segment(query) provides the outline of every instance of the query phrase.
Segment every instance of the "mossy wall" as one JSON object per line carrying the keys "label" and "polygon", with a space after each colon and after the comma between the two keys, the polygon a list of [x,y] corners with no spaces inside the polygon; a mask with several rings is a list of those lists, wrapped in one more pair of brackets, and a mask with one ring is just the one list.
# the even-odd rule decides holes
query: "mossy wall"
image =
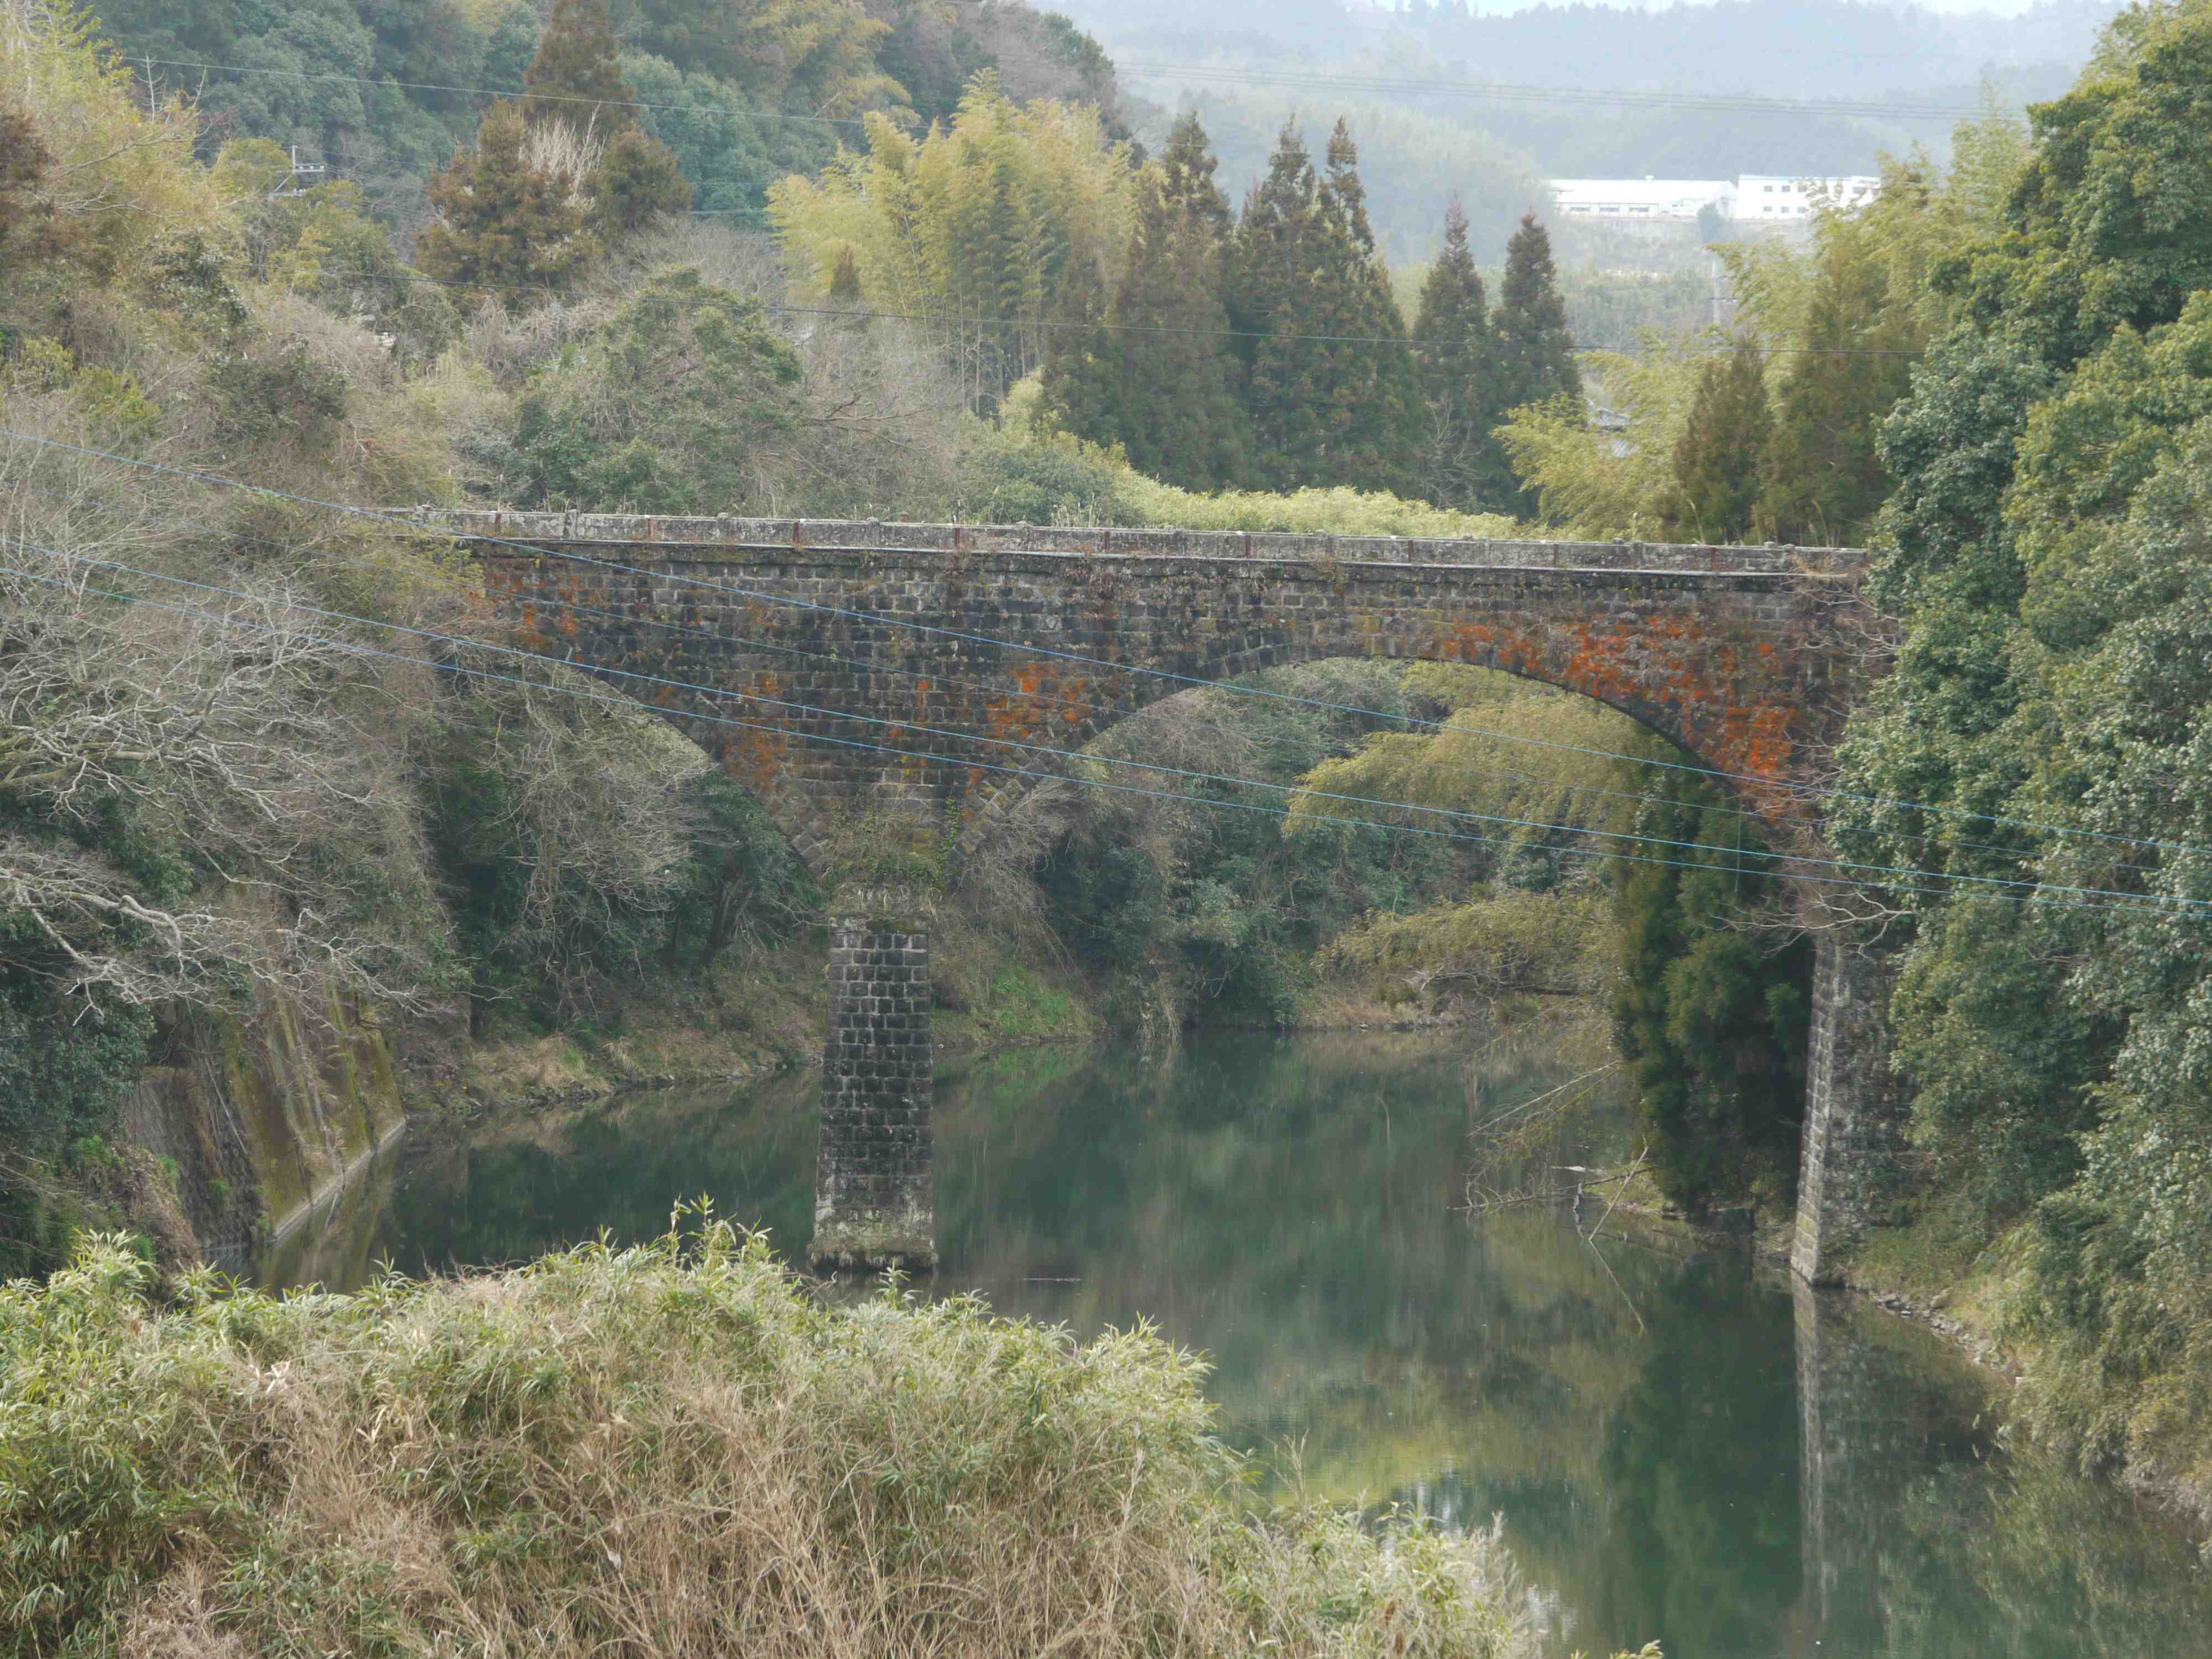
{"label": "mossy wall", "polygon": [[161,1064],[147,1068],[126,1112],[124,1137],[174,1164],[179,1199],[204,1258],[228,1271],[245,1272],[259,1244],[343,1180],[404,1121],[388,1045],[379,1017],[335,1000],[315,1011],[291,997],[269,996],[245,1016],[198,1016],[174,1032]]}

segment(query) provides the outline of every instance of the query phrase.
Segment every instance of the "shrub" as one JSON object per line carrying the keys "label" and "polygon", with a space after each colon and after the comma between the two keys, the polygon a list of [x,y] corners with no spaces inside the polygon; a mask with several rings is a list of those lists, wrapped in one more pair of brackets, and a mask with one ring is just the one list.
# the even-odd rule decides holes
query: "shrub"
{"label": "shrub", "polygon": [[1315,1510],[1255,1522],[1236,1502],[1244,1462],[1216,1437],[1197,1358],[1142,1329],[1079,1345],[1066,1331],[998,1319],[969,1297],[927,1304],[890,1291],[849,1311],[825,1308],[750,1237],[707,1218],[694,1234],[618,1252],[594,1243],[520,1269],[456,1283],[379,1282],[360,1295],[275,1298],[193,1273],[167,1311],[148,1309],[150,1269],[117,1237],[95,1238],[51,1285],[0,1288],[0,1596],[18,1651],[655,1655],[1133,1654],[1433,1655],[1495,1659],[1530,1651],[1517,1594],[1492,1532],[1453,1540],[1413,1524],[1377,1538],[1347,1516]]}

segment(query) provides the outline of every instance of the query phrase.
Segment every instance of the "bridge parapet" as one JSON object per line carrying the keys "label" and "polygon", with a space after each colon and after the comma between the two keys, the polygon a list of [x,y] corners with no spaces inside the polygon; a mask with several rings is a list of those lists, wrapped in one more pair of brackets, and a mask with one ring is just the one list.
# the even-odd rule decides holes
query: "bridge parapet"
{"label": "bridge parapet", "polygon": [[711,557],[711,549],[855,550],[891,552],[999,553],[1018,552],[1529,568],[1846,574],[1863,566],[1865,555],[1855,549],[1521,539],[1343,536],[1334,534],[1143,528],[930,524],[875,520],[836,520],[420,508],[407,516],[439,533],[463,539],[661,545]]}

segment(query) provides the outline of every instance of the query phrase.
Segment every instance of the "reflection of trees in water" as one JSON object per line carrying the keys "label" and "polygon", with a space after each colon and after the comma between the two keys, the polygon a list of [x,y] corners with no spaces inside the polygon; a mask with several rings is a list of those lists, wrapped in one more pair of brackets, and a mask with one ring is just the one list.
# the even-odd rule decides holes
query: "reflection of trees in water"
{"label": "reflection of trees in water", "polygon": [[603,1227],[620,1243],[665,1232],[672,1206],[678,1200],[709,1194],[720,1212],[750,1225],[768,1227],[780,1249],[802,1249],[811,1231],[817,1081],[811,1073],[734,1096],[728,1089],[686,1090],[635,1097],[595,1108],[507,1121],[472,1135],[434,1129],[405,1155],[379,1230],[376,1248],[408,1272],[518,1261],[590,1239]]}
{"label": "reflection of trees in water", "polygon": [[1636,1385],[1610,1419],[1601,1471],[1609,1517],[1589,1597],[1603,1628],[1656,1635],[1668,1652],[1720,1655],[1773,1652],[1798,1596],[1801,1563],[1795,1361],[1789,1306],[1781,1296],[1748,1294],[1739,1267],[1695,1263],[1675,1273],[1648,1316],[1652,1337]]}
{"label": "reflection of trees in water", "polygon": [[2161,1659],[2206,1650],[2212,1606],[2196,1547],[2169,1519],[2146,1515],[2141,1504],[2107,1483],[2090,1481],[2037,1457],[2008,1458],[1994,1471],[1968,1462],[1924,1472],[1910,1483],[1881,1557],[1882,1626],[1900,1651],[1930,1654],[2002,1654],[2008,1659]]}
{"label": "reflection of trees in water", "polygon": [[[1296,1442],[1312,1496],[1415,1505],[1461,1524],[1504,1512],[1516,1554],[1559,1613],[1564,1651],[1662,1637],[1669,1654],[1733,1659],[1791,1651],[2148,1659],[2189,1651],[2203,1613],[2181,1540],[2136,1523],[2115,1493],[2069,1477],[2008,1466],[2001,1481],[1972,1459],[1974,1391],[1898,1322],[1826,1309],[1793,1342],[1791,1297],[1731,1261],[1686,1261],[1608,1244],[1604,1262],[1553,1213],[1508,1211],[1473,1224],[1457,1213],[1471,1127],[1571,1074],[1539,1045],[1492,1050],[1472,1077],[1465,1056],[1428,1039],[1209,1038],[1162,1067],[1120,1054],[1038,1049],[948,1068],[938,1089],[938,1225],[951,1288],[981,1285],[1003,1310],[1066,1321],[1082,1333],[1146,1316],[1213,1358],[1226,1431],[1254,1448]],[[409,1150],[374,1248],[410,1267],[520,1259],[609,1230],[620,1240],[659,1232],[673,1200],[701,1192],[795,1251],[810,1234],[818,1079],[806,1073],[749,1091],[682,1091],[427,1137]],[[1810,1394],[1803,1422],[1829,1450],[1813,1508],[1799,1481],[1799,1364]],[[325,1259],[361,1263],[369,1250],[337,1240]]]}
{"label": "reflection of trees in water", "polygon": [[[1602,1650],[1656,1637],[1668,1653],[1734,1656],[1779,1651],[1798,1599],[1800,1565],[1794,1364],[1787,1299],[1754,1287],[1741,1264],[1723,1261],[1675,1263],[1624,1253],[1619,1263],[1647,1325],[1640,1334],[1631,1319],[1612,1339],[1630,1357],[1626,1374],[1604,1393],[1565,1400],[1524,1386],[1483,1392],[1480,1412],[1524,1419],[1541,1414],[1565,1419],[1585,1445],[1582,1455],[1531,1468],[1463,1456],[1455,1471],[1393,1492],[1392,1499],[1454,1524],[1481,1524],[1502,1512],[1516,1554],[1556,1604],[1559,1639]],[[1491,1363],[1491,1374],[1543,1381],[1544,1373],[1523,1354],[1517,1364]]]}

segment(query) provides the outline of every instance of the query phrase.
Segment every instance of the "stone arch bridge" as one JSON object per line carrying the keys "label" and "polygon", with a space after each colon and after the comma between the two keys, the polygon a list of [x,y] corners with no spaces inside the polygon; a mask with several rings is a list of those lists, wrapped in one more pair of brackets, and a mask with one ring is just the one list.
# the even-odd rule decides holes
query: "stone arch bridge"
{"label": "stone arch bridge", "polygon": [[[1780,843],[1818,847],[1819,821],[1792,787],[1833,739],[1869,670],[1856,550],[475,512],[423,512],[417,521],[474,555],[492,600],[526,646],[600,672],[681,726],[757,793],[805,855],[818,861],[842,832],[933,838],[964,850],[1055,761],[1040,750],[1079,750],[1117,720],[1195,682],[1330,657],[1433,659],[1495,668],[1584,694],[1622,711],[1736,783]],[[836,906],[817,1259],[853,1267],[934,1259],[928,1237],[927,927],[910,898],[875,894]],[[1823,930],[1819,945],[1795,1268],[1809,1281],[1827,1279],[1894,1162],[1901,1106],[1888,1074],[1882,963],[1840,930]]]}

